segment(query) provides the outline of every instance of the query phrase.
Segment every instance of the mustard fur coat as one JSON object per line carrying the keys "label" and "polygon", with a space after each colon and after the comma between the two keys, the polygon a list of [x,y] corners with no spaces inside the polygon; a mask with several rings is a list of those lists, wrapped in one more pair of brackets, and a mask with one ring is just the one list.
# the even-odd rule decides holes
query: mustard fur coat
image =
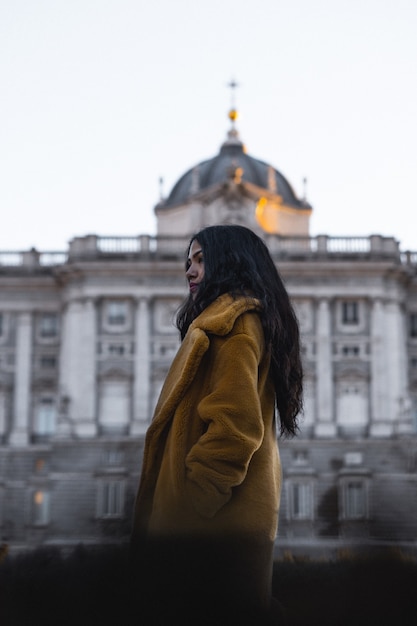
{"label": "mustard fur coat", "polygon": [[259,315],[259,301],[250,297],[233,298],[225,293],[205,309],[192,323],[172,363],[156,406],[153,419],[146,436],[141,476],[135,504],[132,535],[152,537],[201,536],[211,537],[246,536],[257,537],[272,545],[277,532],[281,484],[281,471],[274,414],[274,389],[269,376],[270,357],[265,348],[264,335]]}

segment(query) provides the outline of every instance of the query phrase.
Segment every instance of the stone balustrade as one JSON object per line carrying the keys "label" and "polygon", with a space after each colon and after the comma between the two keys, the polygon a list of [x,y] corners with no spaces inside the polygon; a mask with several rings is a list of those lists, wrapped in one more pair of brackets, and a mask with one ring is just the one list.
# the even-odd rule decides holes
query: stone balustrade
{"label": "stone balustrade", "polygon": [[[107,259],[117,256],[136,258],[166,258],[182,260],[189,241],[189,236],[177,237],[144,235],[120,237],[100,236],[91,234],[71,239],[67,252],[59,251],[42,252],[33,248],[27,251],[0,251],[0,267],[16,267],[35,268],[40,266],[47,267],[62,265],[68,262]],[[264,239],[274,258],[286,259],[344,257],[349,256],[390,260],[395,260],[405,265],[417,265],[417,252],[401,252],[398,241],[393,238],[374,235],[367,237],[334,237],[326,235],[319,235],[315,237],[281,237],[276,235],[266,234]]]}

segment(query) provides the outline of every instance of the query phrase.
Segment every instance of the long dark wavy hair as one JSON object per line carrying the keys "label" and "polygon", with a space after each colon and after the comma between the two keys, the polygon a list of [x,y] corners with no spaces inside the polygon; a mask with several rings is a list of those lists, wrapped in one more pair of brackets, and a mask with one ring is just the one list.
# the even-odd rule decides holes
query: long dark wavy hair
{"label": "long dark wavy hair", "polygon": [[303,408],[303,371],[300,350],[300,335],[298,321],[287,291],[265,243],[251,229],[238,225],[217,225],[204,228],[191,237],[186,253],[188,260],[189,248],[196,239],[202,248],[204,265],[204,276],[194,300],[190,294],[179,309],[176,318],[176,325],[183,340],[192,321],[221,294],[228,293],[234,297],[251,295],[259,299],[262,305],[260,313],[267,348],[271,355],[271,376],[274,384],[277,410],[280,422],[280,435],[295,436],[298,430],[298,416]]}

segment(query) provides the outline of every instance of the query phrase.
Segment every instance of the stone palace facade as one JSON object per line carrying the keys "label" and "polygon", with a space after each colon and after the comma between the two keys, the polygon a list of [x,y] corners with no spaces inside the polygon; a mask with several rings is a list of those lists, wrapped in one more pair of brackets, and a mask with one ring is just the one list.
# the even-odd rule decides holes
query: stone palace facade
{"label": "stone palace facade", "polygon": [[185,252],[190,235],[202,226],[217,223],[245,224],[264,237],[290,292],[301,324],[305,374],[305,408],[299,437],[280,441],[284,480],[276,555],[287,552],[302,555],[331,555],[342,549],[366,546],[397,546],[415,552],[417,534],[417,253],[403,252],[395,239],[379,236],[345,238],[309,235],[310,204],[296,196],[286,178],[270,165],[247,155],[230,115],[231,129],[217,156],[191,168],[155,208],[158,234],[116,238],[93,235],[72,239],[66,252],[0,252],[0,537],[13,551],[44,545],[100,544],[128,541],[133,503],[139,478],[144,435],[167,370],[180,342],[173,320],[178,307],[187,292],[184,271]]}

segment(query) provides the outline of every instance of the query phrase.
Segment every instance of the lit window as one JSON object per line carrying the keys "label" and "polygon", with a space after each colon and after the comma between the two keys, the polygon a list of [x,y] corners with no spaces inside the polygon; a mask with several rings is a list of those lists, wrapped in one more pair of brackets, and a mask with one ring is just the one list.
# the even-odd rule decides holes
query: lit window
{"label": "lit window", "polygon": [[54,399],[49,397],[45,397],[40,399],[39,403],[37,407],[35,430],[37,435],[45,436],[49,436],[54,433],[56,420],[56,409]]}
{"label": "lit window", "polygon": [[48,491],[42,490],[37,490],[33,493],[32,504],[32,520],[33,524],[38,525],[46,525],[49,521],[50,495]]}
{"label": "lit window", "polygon": [[345,518],[347,519],[356,519],[365,517],[366,513],[366,494],[364,482],[359,480],[348,481],[344,486]]}
{"label": "lit window", "polygon": [[291,517],[294,519],[312,519],[312,486],[310,482],[295,482],[291,484],[290,497]]}
{"label": "lit window", "polygon": [[39,323],[39,331],[41,337],[46,338],[56,337],[58,333],[58,316],[54,313],[45,313],[41,315]]}
{"label": "lit window", "polygon": [[342,323],[349,325],[357,325],[359,322],[359,309],[357,301],[343,301],[342,304]]}
{"label": "lit window", "polygon": [[123,516],[124,508],[124,503],[125,485],[123,480],[111,480],[109,481],[103,481],[99,484],[98,497],[98,504],[97,508],[99,517],[106,518],[118,518]]}
{"label": "lit window", "polygon": [[37,458],[35,462],[35,472],[38,473],[42,473],[45,469],[45,460],[42,458]]}
{"label": "lit window", "polygon": [[122,326],[126,324],[127,318],[127,303],[122,301],[112,301],[107,304],[107,323],[112,326]]}

